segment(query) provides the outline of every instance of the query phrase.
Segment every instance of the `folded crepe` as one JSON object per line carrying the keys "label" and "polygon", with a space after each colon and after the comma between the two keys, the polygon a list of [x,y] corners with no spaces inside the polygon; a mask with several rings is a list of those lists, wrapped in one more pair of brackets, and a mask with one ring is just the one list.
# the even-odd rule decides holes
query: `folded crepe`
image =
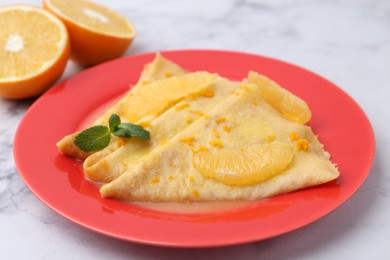
{"label": "folded crepe", "polygon": [[87,158],[84,163],[84,170],[87,177],[91,180],[98,182],[110,182],[119,176],[128,169],[135,167],[139,160],[145,156],[158,146],[162,145],[178,133],[189,127],[223,99],[232,91],[238,87],[238,83],[232,82],[221,77],[217,77],[206,90],[191,95],[170,108],[156,118],[147,123],[143,122],[145,129],[147,129],[152,137],[149,142],[134,138],[126,140],[121,140],[119,147],[113,151],[107,152],[109,148],[95,153]]}
{"label": "folded crepe", "polygon": [[[182,76],[188,72],[176,64],[166,59],[158,53],[157,54],[153,61],[145,66],[136,85],[132,86],[128,93],[122,98],[118,102],[95,121],[92,125],[107,125],[109,116],[114,113],[118,114],[122,119],[124,121],[131,122],[133,118],[127,118],[126,109],[131,99],[138,89],[157,80],[178,76]],[[82,131],[76,131],[76,132],[66,136],[57,143],[57,147],[61,153],[79,159],[85,159],[95,152],[85,152],[75,145],[74,141],[76,136]],[[114,136],[108,148],[104,150],[105,153],[109,153],[118,148],[118,140]]]}
{"label": "folded crepe", "polygon": [[214,201],[237,200],[255,200],[289,192],[335,180],[339,175],[337,168],[331,162],[327,153],[310,128],[287,118],[280,112],[287,108],[276,109],[267,102],[263,96],[269,86],[278,87],[275,83],[263,76],[262,81],[246,80],[237,90],[230,94],[194,123],[141,158],[136,165],[129,168],[116,179],[102,186],[100,190],[102,197],[131,201],[171,202],[176,201]]}
{"label": "folded crepe", "polygon": [[77,158],[85,159],[84,166],[85,175],[89,179],[104,184],[100,190],[102,197],[130,201],[167,202],[200,201],[254,200],[273,196],[328,182],[337,178],[339,174],[336,166],[330,161],[330,157],[309,126],[304,125],[311,119],[311,112],[306,102],[284,89],[268,78],[255,72],[249,72],[248,77],[239,84],[217,75],[206,72],[189,72],[158,54],[155,59],[145,66],[138,82],[122,99],[95,121],[94,125],[107,125],[109,117],[113,114],[119,115],[122,122],[131,122],[142,126],[150,132],[151,141],[145,141],[138,138],[120,138],[113,135],[108,146],[100,151],[87,153],[80,150],[74,143],[77,132],[63,138],[57,145],[61,153]]}

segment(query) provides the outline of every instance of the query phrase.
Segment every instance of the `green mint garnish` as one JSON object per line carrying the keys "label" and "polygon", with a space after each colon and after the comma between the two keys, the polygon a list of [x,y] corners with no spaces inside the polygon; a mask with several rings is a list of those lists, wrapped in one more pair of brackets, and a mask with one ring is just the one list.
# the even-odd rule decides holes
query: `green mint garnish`
{"label": "green mint garnish", "polygon": [[100,125],[89,128],[83,131],[75,137],[75,143],[82,151],[87,152],[91,152],[100,150],[106,147],[110,142],[111,138],[111,134],[118,137],[129,138],[135,136],[139,137],[144,140],[150,140],[150,134],[148,131],[137,125],[129,123],[121,123],[120,117],[116,114],[112,114],[109,119],[109,127]]}
{"label": "green mint garnish", "polygon": [[128,123],[120,123],[112,134],[119,137],[123,137],[128,138],[132,136],[137,136],[143,139],[144,140],[149,140],[150,138],[150,133],[144,129],[140,126],[134,124]]}
{"label": "green mint garnish", "polygon": [[116,114],[112,114],[109,119],[109,127],[111,132],[114,132],[117,128],[120,125],[121,121],[120,117]]}
{"label": "green mint garnish", "polygon": [[94,126],[83,131],[79,134],[77,135],[75,139],[75,143],[79,148],[85,152],[91,152],[100,150],[107,146],[109,143],[111,138],[111,134],[109,128],[105,126],[97,125],[99,126]]}

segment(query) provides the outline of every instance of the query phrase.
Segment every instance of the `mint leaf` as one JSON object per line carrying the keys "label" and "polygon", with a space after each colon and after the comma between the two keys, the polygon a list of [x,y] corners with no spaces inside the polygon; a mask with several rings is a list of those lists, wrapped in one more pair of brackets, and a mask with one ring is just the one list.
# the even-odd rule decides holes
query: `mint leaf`
{"label": "mint leaf", "polygon": [[109,144],[111,137],[110,129],[108,127],[99,125],[98,126],[94,126],[83,131],[77,135],[75,139],[75,143],[82,151],[87,152],[91,152],[100,150],[104,148]]}
{"label": "mint leaf", "polygon": [[129,130],[124,128],[120,128],[112,132],[112,134],[118,137],[131,138],[132,136],[132,132]]}
{"label": "mint leaf", "polygon": [[116,114],[112,114],[109,119],[109,127],[100,125],[89,128],[83,131],[77,135],[74,142],[82,151],[87,152],[91,152],[100,150],[106,147],[110,142],[112,134],[118,137],[130,138],[133,136],[137,136],[145,140],[150,140],[150,134],[148,131],[137,125],[129,123],[121,123],[120,117]]}
{"label": "mint leaf", "polygon": [[116,114],[112,114],[109,119],[109,127],[112,133],[113,132],[115,132],[113,131],[117,130],[117,128],[121,122],[121,121],[120,117]]}
{"label": "mint leaf", "polygon": [[150,138],[150,133],[146,130],[144,129],[140,126],[130,123],[121,123],[118,125],[118,129],[115,131],[111,133],[119,137],[124,137],[128,138],[133,136],[137,136],[143,139],[144,140],[149,140]]}

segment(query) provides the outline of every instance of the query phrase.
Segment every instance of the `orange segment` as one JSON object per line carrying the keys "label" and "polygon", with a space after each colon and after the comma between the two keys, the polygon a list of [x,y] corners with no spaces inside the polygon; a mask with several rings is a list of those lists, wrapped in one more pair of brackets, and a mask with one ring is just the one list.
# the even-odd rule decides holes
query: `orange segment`
{"label": "orange segment", "polygon": [[50,87],[62,74],[67,62],[69,55],[69,41],[67,32],[65,26],[56,17],[44,10],[30,6],[22,5],[0,7],[0,96],[7,98],[16,99],[34,96],[42,93]]}
{"label": "orange segment", "polygon": [[174,77],[155,81],[139,88],[130,96],[126,102],[127,106],[123,111],[127,111],[125,117],[129,122],[136,122],[141,119],[148,116],[157,116],[177,103],[189,95],[198,93],[207,89],[216,77],[216,75],[205,72],[197,72],[193,73],[189,73],[182,76]]}
{"label": "orange segment", "polygon": [[205,176],[216,180],[227,185],[240,186],[253,185],[266,180],[274,176],[284,170],[291,162],[294,156],[291,146],[287,144],[278,142],[272,142],[260,145],[255,145],[239,151],[229,149],[225,149],[212,152],[206,151],[201,151],[195,154],[193,158],[193,162],[194,166],[199,172]]}
{"label": "orange segment", "polygon": [[305,101],[294,95],[285,89],[281,87],[276,83],[268,78],[255,72],[250,71],[248,75],[248,81],[257,85],[261,88],[261,95],[267,102],[284,116],[289,119],[296,122],[303,124],[307,123],[311,118],[311,113],[310,109]]}
{"label": "orange segment", "polygon": [[92,65],[112,59],[121,56],[127,49],[135,37],[135,31],[134,27],[126,18],[115,12],[105,7],[86,0],[44,0],[43,4],[45,9],[51,12],[60,18],[65,23],[70,35],[72,50],[72,58],[81,64],[86,65]]}

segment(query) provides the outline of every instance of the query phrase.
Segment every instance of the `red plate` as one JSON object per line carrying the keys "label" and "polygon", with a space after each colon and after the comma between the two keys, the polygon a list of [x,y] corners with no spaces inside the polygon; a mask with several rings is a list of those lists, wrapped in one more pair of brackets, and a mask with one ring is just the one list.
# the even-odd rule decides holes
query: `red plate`
{"label": "red plate", "polygon": [[218,73],[233,80],[242,80],[249,70],[257,71],[271,78],[308,102],[314,114],[310,124],[332,156],[332,161],[338,165],[341,175],[338,180],[324,185],[291,193],[223,212],[193,213],[172,213],[159,211],[117,201],[101,198],[96,187],[83,178],[81,163],[59,154],[54,144],[64,136],[76,130],[100,106],[126,92],[129,84],[135,84],[144,66],[154,58],[154,53],[126,57],[103,64],[84,71],[74,77],[63,82],[46,93],[32,105],[21,122],[15,136],[14,151],[15,162],[22,178],[33,193],[47,205],[61,215],[82,226],[102,234],[129,241],[147,244],[174,247],[206,247],[230,245],[260,240],[276,236],[299,228],[321,218],[342,204],[358,189],[369,173],[374,157],[375,143],[372,129],[366,116],[357,104],[344,92],[330,82],[319,76],[297,66],[273,59],[255,55],[223,51],[198,50],[164,51],[163,55],[190,70],[205,70]]}

